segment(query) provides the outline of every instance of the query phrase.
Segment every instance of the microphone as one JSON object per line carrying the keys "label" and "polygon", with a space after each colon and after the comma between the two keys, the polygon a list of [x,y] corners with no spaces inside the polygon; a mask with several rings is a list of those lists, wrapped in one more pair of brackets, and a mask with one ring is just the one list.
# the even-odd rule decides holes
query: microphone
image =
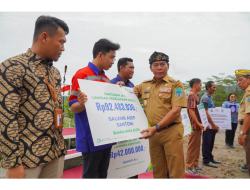
{"label": "microphone", "polygon": [[65,83],[66,80],[65,77],[67,69],[67,65],[65,65],[65,69],[63,81],[64,86],[63,89],[63,114],[64,112],[64,97]]}

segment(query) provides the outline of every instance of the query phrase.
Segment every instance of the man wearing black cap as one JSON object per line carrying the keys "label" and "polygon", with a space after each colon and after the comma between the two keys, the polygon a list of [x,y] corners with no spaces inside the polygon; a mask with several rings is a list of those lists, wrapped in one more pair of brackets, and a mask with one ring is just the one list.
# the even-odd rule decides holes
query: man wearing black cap
{"label": "man wearing black cap", "polygon": [[240,126],[239,125],[240,130],[240,134],[238,137],[238,141],[240,145],[242,145],[245,151],[246,155],[246,164],[248,169],[249,175],[250,177],[250,70],[244,69],[239,69],[241,70],[236,70],[235,73],[237,80],[237,81],[239,88],[245,91],[245,93],[242,100],[240,104],[240,107],[238,111],[239,115],[238,114],[238,119]]}
{"label": "man wearing black cap", "polygon": [[154,74],[153,78],[142,82],[141,84],[134,87],[134,92],[138,98],[142,98],[147,118],[152,127],[146,129],[140,132],[143,133],[148,133],[141,138],[149,139],[150,154],[154,178],[166,178],[166,171],[169,170],[170,178],[184,178],[184,164],[183,141],[184,128],[182,122],[181,113],[181,109],[187,107],[183,84],[180,81],[168,76],[169,62],[169,58],[166,54],[159,52],[154,52],[149,59],[150,69]]}

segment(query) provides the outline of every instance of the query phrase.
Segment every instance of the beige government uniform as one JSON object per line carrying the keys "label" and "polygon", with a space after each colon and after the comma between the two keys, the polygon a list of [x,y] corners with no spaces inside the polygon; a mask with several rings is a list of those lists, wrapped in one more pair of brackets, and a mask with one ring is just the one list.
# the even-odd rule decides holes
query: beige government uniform
{"label": "beige government uniform", "polygon": [[[241,102],[240,105],[238,112],[238,121],[243,121],[246,113],[249,113],[250,115],[250,85],[246,88],[245,93]],[[246,162],[249,174],[250,176],[250,127],[246,133],[245,145],[243,147],[245,151],[246,155]],[[242,126],[240,126],[240,129],[242,129]]]}
{"label": "beige government uniform", "polygon": [[[174,121],[176,124],[166,129],[164,129],[160,132],[156,132],[149,140],[150,154],[153,171],[154,178],[166,178],[166,172],[165,168],[169,169],[170,178],[184,178],[184,162],[183,143],[183,139],[184,127],[182,123],[182,119],[180,114]],[[156,82],[154,78],[143,82],[139,85],[135,86],[134,89],[138,91],[138,97],[143,99],[143,102],[147,118],[151,126],[159,123],[172,108],[172,107],[177,106],[186,108],[187,106],[183,84],[179,81],[166,75],[165,77],[160,80]],[[167,163],[167,166],[164,164]]]}

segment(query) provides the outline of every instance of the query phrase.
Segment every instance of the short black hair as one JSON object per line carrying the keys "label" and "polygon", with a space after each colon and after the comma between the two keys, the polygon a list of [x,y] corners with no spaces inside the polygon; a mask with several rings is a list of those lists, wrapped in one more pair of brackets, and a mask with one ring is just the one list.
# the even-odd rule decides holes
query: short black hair
{"label": "short black hair", "polygon": [[194,78],[192,79],[191,79],[189,83],[191,88],[192,88],[194,84],[198,84],[202,81],[198,78]]}
{"label": "short black hair", "polygon": [[120,66],[123,66],[125,68],[126,65],[128,64],[127,61],[132,62],[134,61],[130,58],[124,57],[125,58],[121,58],[118,60],[117,69],[118,67],[118,72],[120,72]]}
{"label": "short black hair", "polygon": [[93,58],[96,58],[99,53],[102,52],[104,54],[108,53],[111,50],[115,51],[120,49],[120,46],[117,42],[116,44],[112,42],[107,39],[103,39],[105,38],[99,40],[94,44],[93,51]]}
{"label": "short black hair", "polygon": [[231,95],[235,95],[235,97],[237,96],[233,93],[230,93],[228,96],[227,102],[228,101],[230,101],[230,97]]}
{"label": "short black hair", "polygon": [[213,83],[215,83],[213,81],[208,81],[205,85],[207,91],[209,87],[210,88],[211,88]]}
{"label": "short black hair", "polygon": [[58,29],[58,27],[60,27],[64,30],[66,35],[69,33],[69,29],[66,23],[58,18],[49,16],[42,15],[38,17],[35,24],[35,28],[33,38],[33,42],[36,42],[39,37],[43,32],[47,32],[48,33],[50,37],[52,37],[57,33]]}

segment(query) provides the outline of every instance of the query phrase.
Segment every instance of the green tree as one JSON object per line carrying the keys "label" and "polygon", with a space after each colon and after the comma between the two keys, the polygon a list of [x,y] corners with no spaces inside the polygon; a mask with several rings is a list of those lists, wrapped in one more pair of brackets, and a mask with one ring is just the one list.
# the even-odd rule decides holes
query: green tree
{"label": "green tree", "polygon": [[[190,81],[185,81],[187,82],[183,83],[186,97],[188,95],[191,89],[190,85],[189,84]],[[202,84],[202,88],[200,92],[198,93],[200,98],[201,97],[202,97],[205,92],[206,92],[205,85],[206,82],[203,82]]]}
{"label": "green tree", "polygon": [[190,81],[187,81],[183,83],[185,94],[186,95],[188,95],[191,89],[190,85],[189,84]]}
{"label": "green tree", "polygon": [[[70,127],[75,127],[75,122],[74,113],[70,111],[69,101],[69,97],[64,98],[67,99],[62,103],[64,103],[64,107],[63,122],[63,126],[66,127],[64,128],[69,127],[69,119],[71,120],[70,123]],[[68,95],[70,95],[70,92],[68,92]]]}
{"label": "green tree", "polygon": [[140,104],[143,104],[143,100],[144,99],[140,98],[139,99]]}
{"label": "green tree", "polygon": [[216,86],[216,91],[214,95],[213,93],[213,97],[215,101],[217,107],[221,107],[223,103],[223,102],[227,101],[227,100],[229,93],[235,93],[236,97],[236,101],[239,102],[242,100],[244,93],[238,86],[236,78],[234,75],[230,75],[224,76],[224,73],[219,73],[220,76],[213,76],[213,74],[211,78],[208,78],[208,80],[211,80],[215,82]]}
{"label": "green tree", "polygon": [[[203,80],[202,90],[199,92],[199,96],[202,97],[205,92],[206,92],[205,85],[207,81],[214,81],[216,85],[216,90],[215,94],[212,95],[217,107],[221,107],[223,103],[223,102],[227,101],[227,96],[228,98],[229,93],[234,93],[236,96],[236,101],[239,102],[240,102],[243,97],[244,93],[244,91],[243,91],[238,87],[236,77],[233,75],[224,76],[224,73],[219,73],[219,76],[216,76],[212,75],[212,77],[206,78],[208,79],[204,82]],[[186,94],[189,93],[189,92],[191,89],[189,85],[189,81],[185,81],[187,82],[183,83]]]}

